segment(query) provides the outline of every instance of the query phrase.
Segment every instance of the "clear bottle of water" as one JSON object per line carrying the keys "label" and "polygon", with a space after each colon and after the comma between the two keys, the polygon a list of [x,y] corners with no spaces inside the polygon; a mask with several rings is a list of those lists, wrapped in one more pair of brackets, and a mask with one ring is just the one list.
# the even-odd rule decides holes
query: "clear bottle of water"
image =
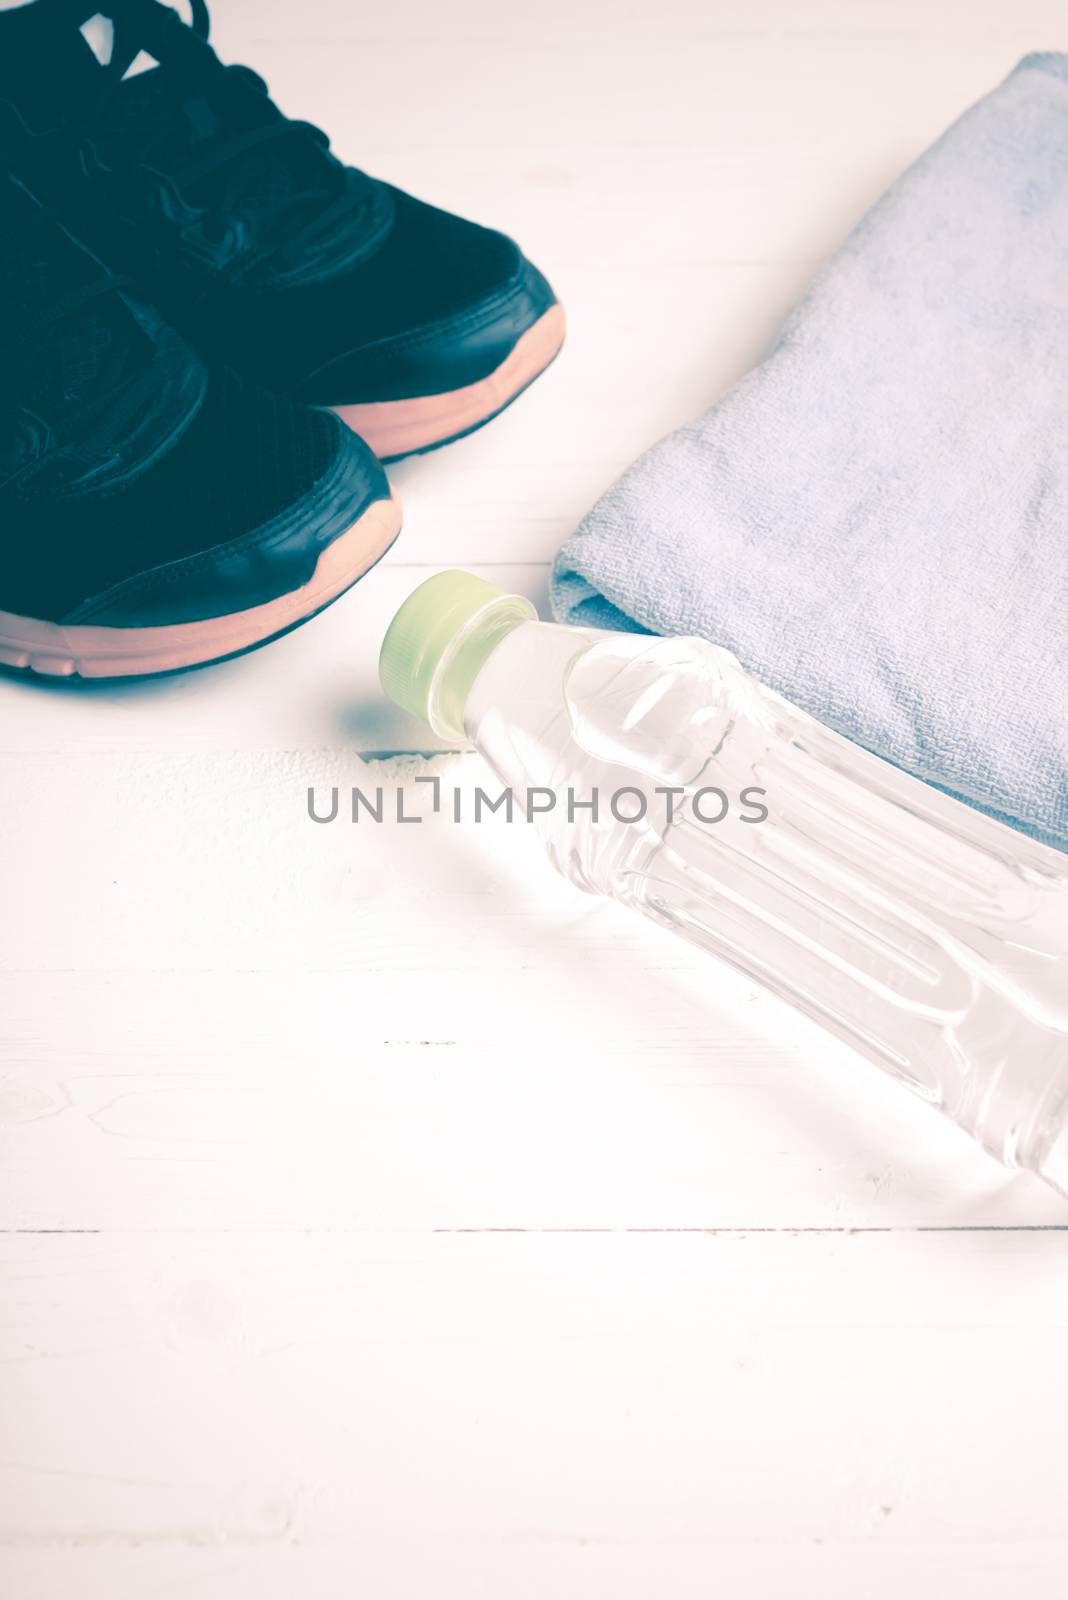
{"label": "clear bottle of water", "polygon": [[465,573],[443,573],[421,585],[398,612],[382,646],[381,674],[386,693],[447,737],[472,742],[540,831],[556,867],[583,890],[612,896],[762,982],[947,1113],[1002,1162],[1034,1171],[1068,1194],[1068,856],[1030,840],[854,746],[749,677],[731,654],[700,640],[621,634],[541,623],[529,603]]}

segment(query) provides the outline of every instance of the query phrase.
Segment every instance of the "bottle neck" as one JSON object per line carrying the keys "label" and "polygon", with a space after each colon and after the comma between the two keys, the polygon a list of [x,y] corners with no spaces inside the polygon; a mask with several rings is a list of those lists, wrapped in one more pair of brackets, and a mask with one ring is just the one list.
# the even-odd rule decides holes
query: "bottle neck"
{"label": "bottle neck", "polygon": [[428,719],[436,734],[452,741],[465,738],[465,710],[469,693],[485,663],[504,639],[522,624],[537,619],[537,611],[530,601],[516,595],[502,595],[491,600],[465,622],[449,642],[439,660],[428,694]]}

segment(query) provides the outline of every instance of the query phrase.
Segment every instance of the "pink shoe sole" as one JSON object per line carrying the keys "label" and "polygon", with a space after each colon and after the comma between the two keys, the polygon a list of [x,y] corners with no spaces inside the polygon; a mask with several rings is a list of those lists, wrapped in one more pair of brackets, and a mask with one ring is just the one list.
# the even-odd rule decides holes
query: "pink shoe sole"
{"label": "pink shoe sole", "polygon": [[196,622],[144,628],[127,628],[49,623],[0,611],[0,665],[55,677],[108,678],[144,676],[205,664],[246,650],[279,635],[325,607],[365,574],[390,547],[400,530],[402,518],[400,503],[394,499],[375,501],[349,529],[322,550],[310,581],[297,589],[250,609]]}
{"label": "pink shoe sole", "polygon": [[444,444],[473,430],[500,412],[549,365],[561,348],[567,326],[563,309],[558,303],[545,312],[522,336],[502,364],[486,378],[454,391],[411,399],[340,406],[331,409],[370,445],[380,459],[386,461]]}

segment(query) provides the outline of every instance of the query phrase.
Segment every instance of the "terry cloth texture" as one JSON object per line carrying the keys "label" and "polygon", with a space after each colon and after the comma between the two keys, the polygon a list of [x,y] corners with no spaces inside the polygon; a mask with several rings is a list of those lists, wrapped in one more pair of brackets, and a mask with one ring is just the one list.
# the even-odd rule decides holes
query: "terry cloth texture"
{"label": "terry cloth texture", "polygon": [[925,780],[1063,850],[1068,844],[1068,54],[1029,54],[1003,84],[967,112],[880,200],[817,279],[765,361],[704,416],[651,448],[603,497],[560,551],[552,577],[554,614],[570,622],[705,638],[732,649],[753,674],[829,726]]}

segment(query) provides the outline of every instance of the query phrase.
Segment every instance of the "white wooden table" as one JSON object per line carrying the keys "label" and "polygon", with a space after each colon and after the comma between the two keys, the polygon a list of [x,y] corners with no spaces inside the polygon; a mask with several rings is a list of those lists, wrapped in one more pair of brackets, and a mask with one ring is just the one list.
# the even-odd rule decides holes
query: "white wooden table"
{"label": "white wooden table", "polygon": [[[1029,1178],[1009,1178],[943,1121],[743,981],[555,879],[522,825],[314,826],[305,813],[308,785],[411,785],[435,740],[382,701],[373,668],[385,621],[415,583],[440,565],[465,565],[543,600],[553,550],[600,488],[646,443],[706,404],[752,362],[816,265],[893,175],[1028,49],[1068,44],[1068,21],[1058,0],[713,0],[394,3],[374,10],[336,0],[220,0],[219,47],[260,67],[287,108],[326,124],[341,152],[423,195],[516,232],[567,300],[572,336],[555,370],[486,432],[395,472],[408,526],[384,566],[312,625],[244,661],[125,690],[0,683],[0,1183],[0,1590],[11,1600],[673,1600],[681,1596],[981,1599],[1064,1592],[1068,1536],[1068,1207]],[[438,757],[445,786],[476,781],[475,758]]]}

